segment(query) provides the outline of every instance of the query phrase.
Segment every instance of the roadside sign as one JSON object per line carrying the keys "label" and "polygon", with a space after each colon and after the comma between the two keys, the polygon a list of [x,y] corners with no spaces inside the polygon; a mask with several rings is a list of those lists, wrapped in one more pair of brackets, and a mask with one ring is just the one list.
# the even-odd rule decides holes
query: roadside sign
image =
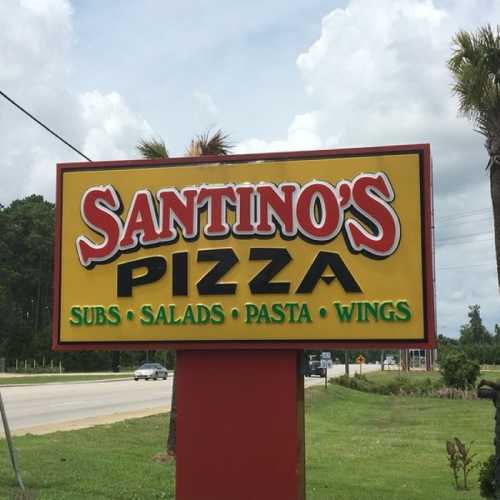
{"label": "roadside sign", "polygon": [[53,347],[64,350],[105,349],[202,349],[206,348],[231,349],[306,349],[354,347],[426,347],[434,345],[434,305],[431,234],[430,150],[428,144],[379,148],[235,156],[63,164],[58,166]]}
{"label": "roadside sign", "polygon": [[331,359],[331,353],[329,352],[322,352],[321,354],[321,358],[327,360]]}
{"label": "roadside sign", "polygon": [[365,359],[363,355],[360,355],[356,357],[356,363],[361,365],[365,363]]}

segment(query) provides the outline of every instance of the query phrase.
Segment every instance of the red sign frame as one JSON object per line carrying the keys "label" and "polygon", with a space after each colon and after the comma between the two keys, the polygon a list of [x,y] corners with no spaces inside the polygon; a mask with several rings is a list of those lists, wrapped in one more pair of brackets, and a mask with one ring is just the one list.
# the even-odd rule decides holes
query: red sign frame
{"label": "red sign frame", "polygon": [[[171,158],[156,160],[141,160],[64,163],[57,166],[56,205],[56,226],[54,260],[54,288],[52,346],[54,350],[65,351],[96,350],[157,350],[164,349],[187,350],[236,350],[243,349],[262,350],[343,349],[389,349],[412,348],[425,349],[435,347],[435,296],[434,277],[432,179],[430,149],[429,143],[391,146],[273,153]],[[329,158],[375,156],[391,154],[412,154],[419,154],[421,189],[421,217],[422,247],[424,322],[425,331],[423,340],[363,340],[359,341],[329,340],[295,341],[291,340],[271,341],[185,341],[181,342],[149,341],[98,343],[93,342],[61,343],[59,337],[61,273],[62,192],[63,172],[74,170],[87,170],[153,166],[239,163],[260,161],[301,160]]]}

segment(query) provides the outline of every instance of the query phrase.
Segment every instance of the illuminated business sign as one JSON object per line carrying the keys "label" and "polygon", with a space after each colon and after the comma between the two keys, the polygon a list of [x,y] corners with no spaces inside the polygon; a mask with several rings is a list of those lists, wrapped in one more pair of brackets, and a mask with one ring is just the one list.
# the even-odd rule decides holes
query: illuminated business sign
{"label": "illuminated business sign", "polygon": [[434,307],[431,228],[430,158],[428,145],[380,148],[146,161],[64,164],[58,166],[57,223],[54,324],[54,347],[63,349],[166,348],[295,348],[321,346],[431,346],[434,338]]}

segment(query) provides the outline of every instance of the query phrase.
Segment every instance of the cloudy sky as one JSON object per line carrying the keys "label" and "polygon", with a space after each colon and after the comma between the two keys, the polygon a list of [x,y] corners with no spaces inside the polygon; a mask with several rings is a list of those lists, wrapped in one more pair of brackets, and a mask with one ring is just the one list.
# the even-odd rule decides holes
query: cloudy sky
{"label": "cloudy sky", "polygon": [[[236,152],[258,152],[430,142],[434,162],[438,333],[456,337],[470,304],[479,304],[488,329],[500,321],[500,299],[495,274],[491,210],[483,140],[465,119],[458,117],[446,63],[451,51],[451,36],[459,29],[473,30],[482,24],[500,22],[500,0],[255,0],[248,2],[229,0],[140,1],[64,0],[3,0],[0,4],[0,89],[29,109],[93,160],[128,159],[137,157],[134,147],[139,137],[164,137],[172,156],[182,155],[191,138],[209,127],[221,127],[232,135]],[[53,201],[55,163],[81,160],[78,156],[21,114],[7,102],[0,99],[0,203],[7,205],[14,199],[36,192]]]}

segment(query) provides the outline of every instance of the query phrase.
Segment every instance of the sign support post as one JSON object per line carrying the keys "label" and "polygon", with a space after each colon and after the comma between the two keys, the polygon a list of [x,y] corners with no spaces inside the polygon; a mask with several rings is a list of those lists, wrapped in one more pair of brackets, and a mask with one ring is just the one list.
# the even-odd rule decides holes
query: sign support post
{"label": "sign support post", "polygon": [[186,350],[177,352],[177,443],[176,466],[176,500],[207,499],[226,500],[259,498],[263,500],[281,498],[300,500],[305,499],[304,462],[304,386],[300,368],[301,352],[292,350],[190,351]]}

